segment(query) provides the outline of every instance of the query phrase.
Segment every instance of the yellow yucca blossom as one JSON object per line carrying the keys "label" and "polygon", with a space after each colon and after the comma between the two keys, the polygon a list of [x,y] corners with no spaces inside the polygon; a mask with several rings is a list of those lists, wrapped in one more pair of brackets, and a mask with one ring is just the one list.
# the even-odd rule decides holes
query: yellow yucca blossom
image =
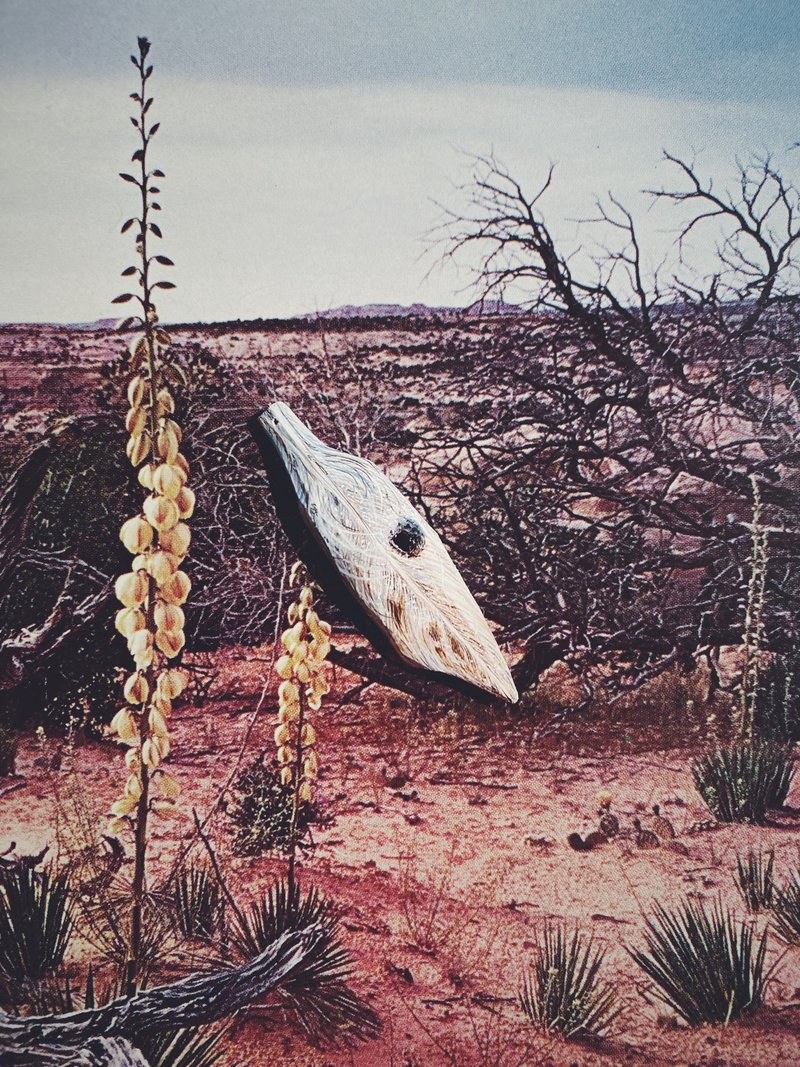
{"label": "yellow yucca blossom", "polygon": [[159,540],[162,547],[176,556],[182,558],[187,554],[191,540],[191,531],[187,524],[183,522],[178,522],[173,528],[160,534]]}
{"label": "yellow yucca blossom", "polygon": [[163,462],[155,470],[152,476],[152,488],[158,493],[170,499],[175,499],[183,486],[184,480],[182,472],[178,467]]}
{"label": "yellow yucca blossom", "polygon": [[131,408],[137,408],[142,404],[145,394],[145,382],[141,376],[137,375],[130,380],[127,390],[127,396],[128,402]]}
{"label": "yellow yucca blossom", "polygon": [[141,704],[145,702],[149,694],[149,685],[147,679],[140,671],[129,676],[124,685],[124,694],[129,703],[134,704]]}
{"label": "yellow yucca blossom", "polygon": [[172,529],[179,521],[178,509],[173,500],[163,496],[154,495],[146,499],[144,503],[144,513],[149,523],[159,532]]}
{"label": "yellow yucca blossom", "polygon": [[147,420],[147,413],[145,409],[141,407],[131,407],[127,414],[125,423],[126,429],[132,436],[140,435],[145,431]]}
{"label": "yellow yucca blossom", "polygon": [[285,651],[276,661],[275,670],[279,678],[277,724],[274,734],[281,781],[285,786],[294,788],[295,805],[312,799],[312,782],[318,775],[318,757],[315,749],[316,735],[313,725],[308,721],[308,712],[319,710],[323,697],[330,690],[324,675],[326,658],[330,650],[330,626],[322,623],[313,607],[314,593],[303,564],[295,564],[290,574],[290,585],[301,585],[296,599],[287,607],[288,628],[281,634],[281,645]]}
{"label": "yellow yucca blossom", "polygon": [[185,689],[187,682],[186,674],[182,671],[174,668],[163,671],[159,676],[157,683],[157,694],[164,699],[169,700],[177,698]]}
{"label": "yellow yucca blossom", "polygon": [[191,583],[189,578],[183,571],[177,571],[160,586],[159,593],[162,599],[169,603],[181,605],[185,602],[189,594],[191,587]]}
{"label": "yellow yucca blossom", "polygon": [[136,608],[142,605],[148,595],[147,576],[140,572],[130,572],[119,576],[115,583],[115,594],[118,600],[127,608]]}
{"label": "yellow yucca blossom", "polygon": [[145,618],[143,613],[139,610],[135,608],[123,608],[116,613],[115,620],[115,627],[120,634],[127,639],[135,632],[143,627],[145,623]]}
{"label": "yellow yucca blossom", "polygon": [[128,519],[119,530],[119,538],[132,556],[145,551],[153,542],[153,527],[140,515],[134,515],[133,519]]}
{"label": "yellow yucca blossom", "polygon": [[191,489],[184,485],[178,493],[175,499],[176,505],[181,519],[186,519],[191,517],[194,511],[195,505],[195,495]]}
{"label": "yellow yucca blossom", "polygon": [[178,655],[185,643],[185,637],[182,631],[170,632],[163,630],[158,630],[155,638],[156,644],[160,651],[168,658],[173,658]]}

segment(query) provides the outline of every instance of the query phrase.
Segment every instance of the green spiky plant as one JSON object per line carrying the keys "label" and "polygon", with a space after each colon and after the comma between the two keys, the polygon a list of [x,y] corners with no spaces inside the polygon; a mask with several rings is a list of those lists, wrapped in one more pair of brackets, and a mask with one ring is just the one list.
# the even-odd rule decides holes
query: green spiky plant
{"label": "green spiky plant", "polygon": [[669,910],[656,904],[653,915],[646,920],[646,950],[629,950],[632,957],[656,985],[655,996],[691,1025],[725,1024],[758,1007],[762,1001],[766,980],[764,969],[768,939],[766,933],[758,937],[749,921],[740,920],[719,901],[710,906],[687,899],[677,907]]}
{"label": "green spiky plant", "polygon": [[800,945],[800,872],[796,871],[785,886],[775,889],[771,906],[772,914],[772,927],[777,937],[787,945]]}
{"label": "green spiky plant", "polygon": [[302,965],[279,990],[282,1001],[294,1011],[294,1015],[309,1039],[318,1046],[340,1043],[349,1045],[375,1037],[380,1032],[380,1023],[373,1010],[352,991],[348,984],[353,968],[348,954],[341,942],[339,918],[333,905],[314,888],[305,894],[298,884],[286,878],[275,882],[259,902],[252,904],[248,912],[240,913],[231,935],[232,948],[244,959],[252,959],[284,933],[317,925],[323,929],[324,935]]}
{"label": "green spiky plant", "polygon": [[748,741],[717,749],[694,763],[692,771],[696,787],[707,806],[717,819],[724,822],[743,822],[763,825],[769,810],[782,807],[788,795],[794,775],[794,756],[789,747],[771,742]]}
{"label": "green spiky plant", "polygon": [[190,863],[179,868],[172,882],[171,894],[172,906],[178,929],[184,938],[209,941],[219,932],[223,919],[222,899],[218,882],[215,875],[207,866]]}
{"label": "green spiky plant", "polygon": [[520,1005],[530,1023],[541,1030],[560,1034],[567,1038],[601,1037],[606,1034],[621,1010],[613,987],[599,977],[605,958],[604,950],[595,947],[591,937],[587,938],[577,927],[570,934],[563,924],[546,923],[539,933],[533,958],[519,994]]}
{"label": "green spiky plant", "polygon": [[734,882],[749,912],[756,913],[769,909],[772,903],[775,888],[774,881],[774,864],[775,856],[772,850],[765,851],[751,849],[743,856],[737,854],[737,867],[734,876]]}
{"label": "green spiky plant", "polygon": [[0,975],[11,988],[19,991],[32,984],[43,980],[61,965],[73,931],[73,909],[67,877],[45,870],[41,872],[20,864],[4,874],[0,886]]}

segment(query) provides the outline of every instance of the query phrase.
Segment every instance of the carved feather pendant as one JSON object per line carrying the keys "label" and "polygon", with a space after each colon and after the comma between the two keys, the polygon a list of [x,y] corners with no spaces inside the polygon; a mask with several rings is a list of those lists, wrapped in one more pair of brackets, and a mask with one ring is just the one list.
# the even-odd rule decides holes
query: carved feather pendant
{"label": "carved feather pendant", "polygon": [[508,666],[481,611],[439,537],[392,482],[371,462],[324,445],[284,403],[275,403],[257,419],[277,453],[290,483],[302,521],[321,547],[343,585],[400,656],[409,666],[450,676],[507,701],[516,702],[519,697]]}

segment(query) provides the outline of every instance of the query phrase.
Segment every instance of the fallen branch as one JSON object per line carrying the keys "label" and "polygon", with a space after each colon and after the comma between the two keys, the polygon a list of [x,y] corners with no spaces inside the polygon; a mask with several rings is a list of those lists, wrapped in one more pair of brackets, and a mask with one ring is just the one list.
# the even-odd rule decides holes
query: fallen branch
{"label": "fallen branch", "polygon": [[[284,934],[254,959],[230,970],[192,976],[172,984],[141,991],[131,997],[118,999],[102,1007],[56,1015],[19,1018],[0,1012],[0,1063],[11,1063],[10,1055],[26,1049],[32,1058],[38,1046],[45,1054],[63,1049],[85,1049],[92,1038],[125,1038],[133,1041],[144,1033],[202,1025],[231,1015],[259,1000],[291,976],[315,949],[325,931],[315,925]],[[76,1058],[65,1063],[142,1063],[135,1060],[83,1060]],[[37,1062],[32,1059],[15,1062]]]}
{"label": "fallen branch", "polygon": [[141,1052],[126,1039],[120,1038],[93,1038],[83,1048],[53,1047],[42,1046],[35,1049],[20,1047],[4,1053],[3,1064],[7,1067],[151,1067]]}

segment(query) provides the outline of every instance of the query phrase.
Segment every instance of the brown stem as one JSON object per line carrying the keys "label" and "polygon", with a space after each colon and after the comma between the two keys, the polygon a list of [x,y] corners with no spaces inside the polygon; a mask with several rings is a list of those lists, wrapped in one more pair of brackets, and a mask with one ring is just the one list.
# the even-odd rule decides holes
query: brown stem
{"label": "brown stem", "polygon": [[[145,68],[146,57],[142,56],[140,63],[140,77],[141,192],[142,204],[140,254],[142,265],[140,281],[143,294],[142,303],[147,359],[146,370],[148,382],[150,407],[150,466],[155,469],[155,451],[158,432],[157,400],[158,386],[158,370],[149,280],[149,266],[147,254],[148,200],[147,148],[148,140],[145,131],[145,111],[147,74]],[[142,760],[140,770],[142,788],[136,813],[132,906],[128,958],[125,977],[126,993],[130,996],[136,991],[141,971],[142,940],[144,921],[144,904],[146,893],[146,868],[148,823],[150,799],[150,778],[149,769]],[[145,626],[150,633],[155,634],[154,616],[157,587],[154,577],[148,578],[148,589]],[[146,702],[137,712],[141,752],[144,743],[149,737],[148,707]],[[146,672],[149,694],[154,693],[157,674],[154,661]]]}
{"label": "brown stem", "polygon": [[287,877],[289,894],[289,900],[292,901],[294,894],[298,819],[300,798],[299,796],[302,777],[303,755],[302,735],[304,720],[305,699],[302,684],[299,688],[299,710],[296,741],[292,817],[290,828],[290,840],[289,857]]}

